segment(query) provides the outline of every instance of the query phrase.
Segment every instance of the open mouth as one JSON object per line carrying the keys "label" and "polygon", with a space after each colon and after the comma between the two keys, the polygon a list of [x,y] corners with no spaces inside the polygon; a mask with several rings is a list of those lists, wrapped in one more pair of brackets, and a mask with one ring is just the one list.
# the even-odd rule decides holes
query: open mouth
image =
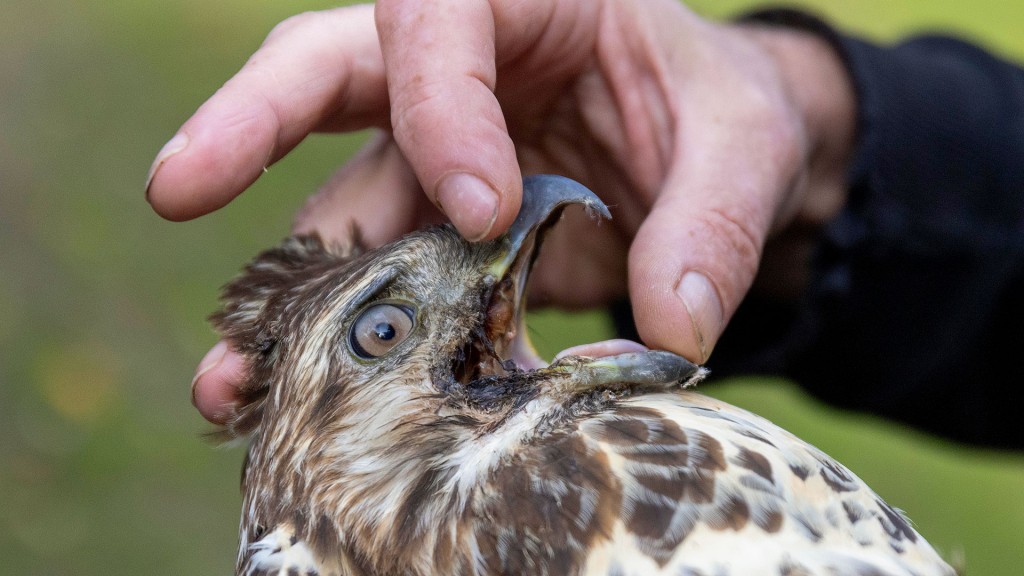
{"label": "open mouth", "polygon": [[[559,218],[564,207],[575,203],[599,207],[601,216],[609,217],[607,210],[593,194],[575,182],[551,176],[535,176],[524,180],[524,199],[520,214],[507,235],[495,241],[499,244],[498,255],[487,271],[491,286],[483,295],[482,308],[485,312],[483,320],[456,356],[453,371],[454,379],[468,388],[483,382],[493,382],[495,378],[548,367],[548,363],[542,359],[530,343],[525,331],[525,293],[528,276],[545,233]],[[537,186],[539,178],[541,184],[549,183],[547,186]],[[551,186],[549,180],[553,180],[557,186]]]}
{"label": "open mouth", "polygon": [[610,218],[607,207],[590,191],[578,183],[559,176],[530,176],[524,180],[523,203],[519,215],[507,234],[495,241],[497,255],[486,271],[491,288],[484,293],[481,305],[486,312],[483,319],[457,354],[452,367],[453,379],[472,395],[485,390],[485,396],[514,393],[533,388],[536,381],[556,377],[576,391],[608,384],[634,384],[687,383],[700,378],[705,371],[681,357],[667,352],[650,351],[639,343],[625,340],[610,340],[572,347],[558,354],[550,365],[539,356],[527,337],[525,327],[525,291],[528,276],[546,231],[557,222],[563,209],[572,205],[582,205],[592,216]]}

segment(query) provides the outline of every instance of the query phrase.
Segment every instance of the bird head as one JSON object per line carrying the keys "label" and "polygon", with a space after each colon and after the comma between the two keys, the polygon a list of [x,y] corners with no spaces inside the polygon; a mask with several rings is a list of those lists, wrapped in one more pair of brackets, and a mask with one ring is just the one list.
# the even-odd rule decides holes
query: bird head
{"label": "bird head", "polygon": [[503,455],[566,411],[570,402],[588,394],[611,394],[616,386],[679,383],[692,378],[699,369],[676,355],[651,351],[601,358],[565,357],[549,365],[538,357],[525,337],[523,305],[527,278],[545,231],[568,205],[581,205],[593,215],[609,219],[608,209],[584,186],[559,176],[535,176],[525,179],[522,209],[507,234],[488,242],[468,243],[449,224],[420,231],[375,250],[324,245],[317,237],[294,237],[257,257],[223,292],[224,308],[212,317],[215,326],[247,360],[247,377],[225,429],[229,436],[252,436],[243,483],[246,498],[241,545],[259,540],[268,527],[287,524],[300,541],[342,540],[372,556],[374,548],[385,555],[399,524],[424,521],[408,518],[402,506],[410,497],[437,498],[439,509],[465,500],[467,491]]}

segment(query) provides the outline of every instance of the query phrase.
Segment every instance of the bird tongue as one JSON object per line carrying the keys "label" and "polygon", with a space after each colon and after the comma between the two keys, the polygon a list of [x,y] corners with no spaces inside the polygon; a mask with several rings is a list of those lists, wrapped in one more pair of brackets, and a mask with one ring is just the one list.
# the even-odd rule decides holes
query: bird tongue
{"label": "bird tongue", "polygon": [[565,377],[551,381],[554,385],[574,394],[601,389],[615,389],[636,387],[671,389],[679,386],[686,387],[694,385],[703,378],[707,371],[682,357],[666,351],[649,350],[633,342],[620,340],[597,343],[576,348],[608,356],[586,356],[578,354],[564,355],[557,359],[544,371],[551,374],[561,373]]}
{"label": "bird tongue", "polygon": [[[557,363],[560,359],[571,356],[596,359],[624,354],[644,352],[648,351],[647,347],[634,341],[622,339],[611,339],[569,347],[557,353],[552,361]],[[549,366],[536,352],[525,335],[515,338],[512,342],[509,354],[517,367],[524,370],[535,370]]]}
{"label": "bird tongue", "polygon": [[543,361],[526,338],[517,336],[511,343],[509,352],[512,360],[520,371],[555,374],[560,373],[567,377],[556,384],[575,393],[603,387],[619,387],[626,385],[657,386],[691,386],[704,377],[706,370],[673,353],[651,350],[639,343],[623,339],[612,339],[570,347],[558,353],[550,365]]}
{"label": "bird tongue", "polygon": [[578,356],[583,357],[598,358],[628,353],[643,352],[649,350],[646,346],[630,340],[620,339],[611,339],[592,343],[573,346],[562,351],[557,354],[554,359],[556,361],[561,358],[569,356]]}

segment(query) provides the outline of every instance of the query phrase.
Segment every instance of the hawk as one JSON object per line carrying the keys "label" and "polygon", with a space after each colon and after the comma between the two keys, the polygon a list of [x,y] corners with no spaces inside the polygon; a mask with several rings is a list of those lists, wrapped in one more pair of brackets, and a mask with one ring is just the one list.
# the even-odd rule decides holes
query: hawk
{"label": "hawk", "polygon": [[237,567],[238,575],[627,575],[834,574],[936,575],[954,572],[899,512],[884,502],[851,472],[825,454],[758,416],[689,390],[705,370],[672,353],[618,344],[575,349],[549,364],[540,360],[525,338],[523,301],[527,277],[544,232],[567,206],[577,204],[607,219],[609,210],[584,186],[559,176],[536,176],[525,179],[522,211],[507,234],[490,242],[468,243],[447,224],[415,233],[375,250],[325,245],[315,237],[294,237],[257,257],[223,292],[223,308],[212,318],[218,330],[247,358],[247,380],[223,433],[251,439],[242,478],[244,496]]}

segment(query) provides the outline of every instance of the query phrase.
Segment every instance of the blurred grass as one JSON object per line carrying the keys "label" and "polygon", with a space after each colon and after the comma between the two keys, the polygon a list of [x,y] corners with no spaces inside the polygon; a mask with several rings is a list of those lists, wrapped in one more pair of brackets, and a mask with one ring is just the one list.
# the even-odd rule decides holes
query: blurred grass
{"label": "blurred grass", "polygon": [[[240,498],[236,487],[242,452],[210,448],[198,436],[207,428],[188,403],[188,384],[195,364],[215,338],[202,319],[215,307],[216,290],[246,259],[286,234],[293,210],[362,140],[361,135],[311,138],[227,209],[193,222],[171,225],[152,214],[141,195],[150,159],[181,122],[240,66],[276,22],[293,13],[332,5],[321,0],[146,3],[123,0],[7,0],[3,6],[6,29],[0,40],[0,423],[0,575],[223,574],[232,570]],[[841,413],[813,402],[785,382],[746,379],[714,386],[709,392],[766,415],[844,461],[895,505],[907,510],[925,535],[945,552],[962,551],[971,574],[1017,574],[1024,561],[1024,458],[1018,454],[1000,454],[944,443],[871,418]],[[883,41],[924,29],[946,29],[1024,61],[1024,6],[993,0],[972,2],[855,0],[843,3],[804,2],[846,28]],[[594,314],[575,317],[542,312],[531,320],[535,340],[546,353],[606,334],[605,318]],[[747,1],[693,2],[701,13],[726,17],[752,5]]]}

